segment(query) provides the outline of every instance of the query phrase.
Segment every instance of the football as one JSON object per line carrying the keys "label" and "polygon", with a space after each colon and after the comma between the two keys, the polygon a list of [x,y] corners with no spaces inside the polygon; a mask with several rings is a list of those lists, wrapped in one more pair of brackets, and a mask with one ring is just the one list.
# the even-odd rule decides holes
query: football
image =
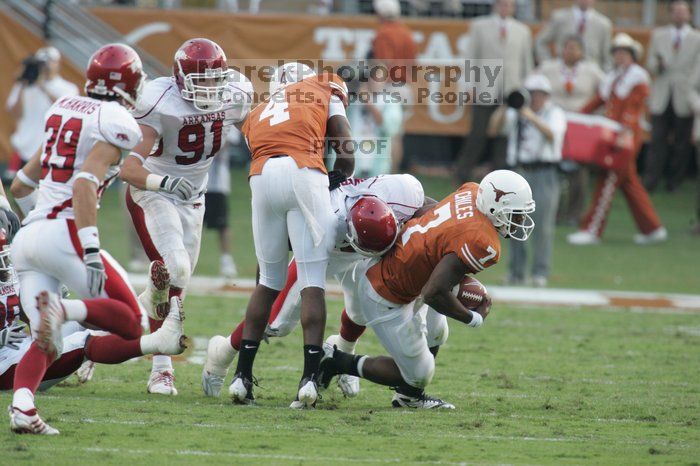
{"label": "football", "polygon": [[475,278],[469,275],[465,275],[461,282],[456,286],[454,287],[453,292],[464,306],[469,309],[473,309],[479,306],[487,292],[485,286]]}

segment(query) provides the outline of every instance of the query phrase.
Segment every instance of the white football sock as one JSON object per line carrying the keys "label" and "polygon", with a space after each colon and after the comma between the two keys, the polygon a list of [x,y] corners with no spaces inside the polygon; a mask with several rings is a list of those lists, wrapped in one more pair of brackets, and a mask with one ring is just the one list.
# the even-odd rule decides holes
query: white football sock
{"label": "white football sock", "polygon": [[340,350],[347,353],[354,353],[356,344],[358,342],[353,342],[345,340],[342,336],[338,335],[337,342],[336,340],[336,345],[338,348]]}
{"label": "white football sock", "polygon": [[20,388],[14,392],[12,406],[26,412],[32,409],[35,409],[34,400],[34,396],[32,392],[27,388]]}
{"label": "white football sock", "polygon": [[173,372],[172,359],[170,356],[164,355],[153,355],[153,362],[152,371],[157,372],[168,371]]}
{"label": "white football sock", "polygon": [[83,301],[79,300],[60,300],[63,306],[65,311],[66,320],[73,321],[83,322],[87,317],[87,307]]}

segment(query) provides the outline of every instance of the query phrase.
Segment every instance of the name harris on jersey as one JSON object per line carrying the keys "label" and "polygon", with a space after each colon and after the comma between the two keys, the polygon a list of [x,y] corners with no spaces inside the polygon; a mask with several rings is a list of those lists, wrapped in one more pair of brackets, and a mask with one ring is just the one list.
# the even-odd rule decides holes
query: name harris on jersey
{"label": "name harris on jersey", "polygon": [[92,114],[101,104],[103,102],[89,100],[84,97],[78,96],[67,96],[60,99],[56,104],[60,108],[61,108],[88,115]]}

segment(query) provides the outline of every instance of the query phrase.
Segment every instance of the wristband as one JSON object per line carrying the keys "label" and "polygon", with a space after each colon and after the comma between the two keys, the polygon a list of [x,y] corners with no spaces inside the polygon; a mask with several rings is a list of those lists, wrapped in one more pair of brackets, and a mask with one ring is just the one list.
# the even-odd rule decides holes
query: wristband
{"label": "wristband", "polygon": [[19,169],[21,170],[17,171],[16,176],[23,184],[27,186],[35,189],[39,187],[39,184],[33,180],[28,176],[26,174],[23,169]]}
{"label": "wristband", "polygon": [[474,311],[470,311],[472,312],[472,320],[467,324],[469,327],[478,328],[478,327],[482,326],[484,320],[482,316],[478,312]]}
{"label": "wristband", "polygon": [[38,190],[33,190],[29,195],[19,198],[15,198],[15,201],[21,212],[25,218],[31,210],[35,207],[37,201],[38,195]]}
{"label": "wristband", "polygon": [[78,236],[82,247],[85,250],[92,248],[93,249],[99,249],[100,245],[98,230],[96,226],[88,226],[78,230]]}
{"label": "wristband", "polygon": [[142,164],[145,163],[145,158],[136,152],[131,151],[129,155],[136,158],[140,160]]}
{"label": "wristband", "polygon": [[160,191],[161,184],[165,177],[160,175],[154,174],[149,174],[146,179],[146,190],[153,191]]}
{"label": "wristband", "polygon": [[99,178],[93,174],[88,172],[80,171],[76,177],[76,180],[81,178],[86,180],[95,184],[98,190],[101,184]]}
{"label": "wristband", "polygon": [[6,210],[12,210],[9,202],[5,196],[1,195],[0,196],[0,208],[2,208]]}

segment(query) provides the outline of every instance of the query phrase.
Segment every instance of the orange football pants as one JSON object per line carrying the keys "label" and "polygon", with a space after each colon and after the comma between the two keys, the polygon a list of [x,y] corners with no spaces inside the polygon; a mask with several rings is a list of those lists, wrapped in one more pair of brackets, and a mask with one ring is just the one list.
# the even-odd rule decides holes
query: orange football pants
{"label": "orange football pants", "polygon": [[648,234],[662,226],[648,194],[637,173],[635,162],[634,158],[626,169],[614,171],[610,170],[604,171],[598,175],[597,183],[593,195],[592,202],[581,223],[581,229],[588,231],[599,237],[603,234],[614,195],[618,188],[622,190],[637,226],[641,233]]}

